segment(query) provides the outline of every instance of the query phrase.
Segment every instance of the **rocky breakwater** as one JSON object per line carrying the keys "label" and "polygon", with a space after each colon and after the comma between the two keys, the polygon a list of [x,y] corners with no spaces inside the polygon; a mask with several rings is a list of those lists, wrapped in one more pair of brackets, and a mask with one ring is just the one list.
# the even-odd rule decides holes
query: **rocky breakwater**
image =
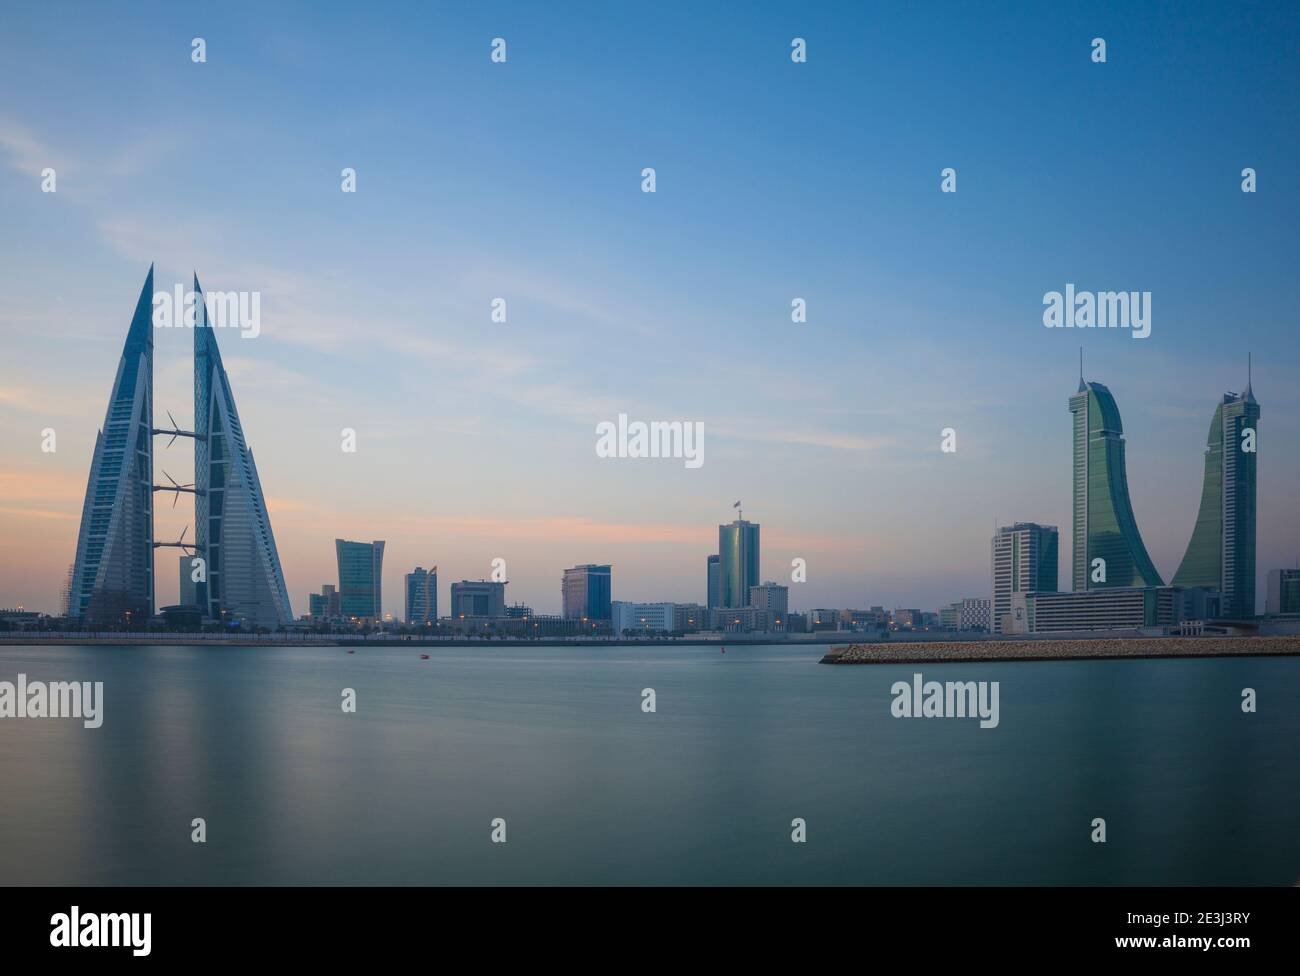
{"label": "rocky breakwater", "polygon": [[1043,639],[862,643],[833,647],[820,661],[827,664],[910,664],[982,661],[1106,659],[1133,658],[1300,655],[1300,636],[1234,636],[1068,639]]}

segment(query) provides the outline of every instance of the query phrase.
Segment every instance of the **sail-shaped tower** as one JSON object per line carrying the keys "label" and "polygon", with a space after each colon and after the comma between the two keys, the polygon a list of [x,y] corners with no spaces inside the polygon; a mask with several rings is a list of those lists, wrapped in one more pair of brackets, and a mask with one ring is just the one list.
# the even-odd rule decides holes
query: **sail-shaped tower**
{"label": "sail-shaped tower", "polygon": [[103,425],[96,438],[79,530],[67,611],[89,628],[146,623],[153,613],[154,591],[153,464],[152,440],[153,408],[153,338],[152,334],[153,270],[151,265],[139,297],[118,366]]}
{"label": "sail-shaped tower", "polygon": [[292,612],[271,525],[253,455],[249,449],[217,343],[216,331],[210,324],[199,282],[195,275],[194,382],[195,474],[195,529],[199,555],[206,559],[206,581],[197,585],[197,597],[207,616],[250,627],[273,629],[292,622]]}

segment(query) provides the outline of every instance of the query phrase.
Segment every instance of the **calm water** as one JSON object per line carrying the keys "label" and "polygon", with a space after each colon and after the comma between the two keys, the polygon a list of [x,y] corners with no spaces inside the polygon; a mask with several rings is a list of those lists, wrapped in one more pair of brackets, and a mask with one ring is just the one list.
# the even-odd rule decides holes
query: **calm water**
{"label": "calm water", "polygon": [[[717,648],[432,649],[424,662],[418,650],[50,647],[0,649],[0,679],[104,681],[105,724],[91,731],[75,720],[0,720],[0,883],[1097,883],[1295,883],[1300,873],[1300,661],[1295,658],[857,667],[818,666],[821,648]],[[982,730],[974,720],[892,719],[889,686],[917,671],[934,680],[999,680],[1000,726]],[[1241,713],[1241,688],[1259,692],[1258,714]],[[1108,843],[1089,842],[1092,818],[1106,818]],[[190,843],[193,817],[207,820],[207,845]],[[496,816],[507,820],[507,844],[488,840]],[[808,843],[790,843],[794,817],[807,821]],[[344,687],[357,691],[357,714],[339,709]],[[641,712],[641,690],[657,692],[657,714]]]}

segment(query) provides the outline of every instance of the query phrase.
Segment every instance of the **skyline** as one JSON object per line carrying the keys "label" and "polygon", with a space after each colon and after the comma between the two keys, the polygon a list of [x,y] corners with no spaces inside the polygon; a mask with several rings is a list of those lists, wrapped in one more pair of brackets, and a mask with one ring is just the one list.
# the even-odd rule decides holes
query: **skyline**
{"label": "skyline", "polygon": [[[1088,373],[1109,385],[1123,409],[1133,513],[1159,575],[1173,579],[1199,511],[1207,420],[1224,391],[1243,388],[1247,350],[1271,418],[1261,440],[1257,579],[1300,554],[1300,431],[1284,420],[1300,411],[1291,281],[1300,199],[1287,174],[1297,148],[1297,95],[1274,39],[1294,35],[1295,11],[1262,10],[1250,28],[1200,9],[1180,12],[1185,36],[1164,15],[1109,12],[760,11],[745,25],[671,6],[632,28],[592,9],[562,30],[541,11],[212,11],[199,31],[186,15],[160,7],[146,17],[86,9],[86,26],[102,43],[88,60],[45,37],[36,11],[18,10],[0,46],[0,77],[29,96],[0,115],[0,200],[8,219],[0,378],[0,595],[52,613],[74,548],[85,471],[139,271],[157,255],[160,292],[202,267],[211,287],[259,290],[266,300],[259,338],[219,337],[258,461],[294,611],[335,574],[333,538],[388,539],[384,587],[397,594],[412,567],[437,564],[446,580],[487,577],[494,557],[507,559],[512,599],[556,611],[563,566],[613,563],[617,598],[703,602],[705,560],[730,500],[741,496],[766,531],[760,578],[788,581],[791,558],[808,559],[808,582],[791,586],[795,606],[936,606],[988,591],[988,539],[1001,523],[1070,524],[1068,394],[1082,337]],[[1043,329],[1041,296],[1066,284],[1151,291],[1151,335]],[[619,416],[702,421],[708,442],[704,467],[596,457],[594,425]],[[155,330],[155,410],[190,425],[184,329]],[[155,450],[155,480],[193,462],[186,444]],[[155,538],[176,539],[189,514],[159,507]],[[785,54],[791,35],[809,37],[809,63],[794,67]],[[510,62],[491,66],[486,45],[498,33],[510,39]],[[1086,42],[1102,32],[1112,60],[1090,65]],[[176,49],[176,60],[133,58],[134,44]],[[156,585],[159,605],[177,598],[167,560]],[[338,193],[341,167],[358,167],[358,194]],[[188,61],[193,34],[209,38],[209,63]],[[58,166],[58,193],[39,193],[42,166]],[[939,193],[940,169],[957,167],[959,193]],[[358,455],[338,451],[340,428],[358,430]],[[1259,193],[1239,192],[1244,165],[1259,170]],[[645,165],[658,167],[658,193],[637,190]],[[808,323],[789,322],[792,297],[808,299]],[[957,428],[958,453],[940,454],[940,430]],[[510,300],[507,324],[488,317],[495,296]],[[58,431],[57,454],[39,452],[43,428]]]}
{"label": "skyline", "polygon": [[[138,613],[154,603],[155,548],[182,543],[154,543],[154,493],[189,491],[194,503],[195,555],[206,556],[207,579],[195,583],[198,602],[214,620],[226,614],[258,627],[286,626],[293,620],[263,494],[217,342],[217,329],[228,297],[239,307],[239,294],[203,293],[195,273],[190,314],[182,320],[193,332],[195,430],[153,429],[153,330],[174,325],[170,293],[154,292],[154,266],[151,262],[128,329],[103,428],[96,436],[68,605],[104,625],[120,610]],[[1129,500],[1123,425],[1117,402],[1104,383],[1086,380],[1081,346],[1078,387],[1067,403],[1072,416],[1073,496],[1072,590],[1165,585],[1145,551]],[[1200,512],[1186,552],[1199,552],[1197,577],[1182,584],[1222,589],[1229,608],[1237,585],[1251,598],[1235,612],[1254,615],[1255,572],[1243,583],[1234,583],[1238,535],[1245,554],[1255,555],[1257,405],[1249,368],[1243,393],[1225,392],[1213,415],[1206,450]],[[737,519],[718,526],[718,553],[708,555],[705,607],[748,607],[750,590],[761,578],[760,524],[744,519],[741,500],[734,501]],[[337,584],[343,616],[399,620],[411,617],[410,576],[402,574],[408,604],[399,613],[382,606],[384,540],[366,543],[336,539]],[[195,443],[195,484],[183,486],[164,473],[173,488],[153,483],[153,435],[190,437]],[[998,606],[1005,570],[998,546],[1008,531],[1040,528],[1037,524],[1017,522],[998,528],[993,540],[992,604]],[[569,574],[598,567],[587,563],[562,571],[563,616],[569,617]],[[147,567],[127,546],[132,533],[142,536]],[[496,557],[491,575],[504,592],[505,560]],[[463,580],[450,583],[450,607],[457,604],[456,590],[477,585]],[[1056,564],[1045,569],[1055,580],[1061,553],[1053,542]],[[1237,420],[1225,425],[1225,406]],[[803,566],[790,582],[802,583]],[[1209,563],[1221,564],[1222,580]],[[304,603],[322,598],[311,592]],[[602,600],[612,596],[607,582]],[[344,444],[356,432],[344,431]]]}

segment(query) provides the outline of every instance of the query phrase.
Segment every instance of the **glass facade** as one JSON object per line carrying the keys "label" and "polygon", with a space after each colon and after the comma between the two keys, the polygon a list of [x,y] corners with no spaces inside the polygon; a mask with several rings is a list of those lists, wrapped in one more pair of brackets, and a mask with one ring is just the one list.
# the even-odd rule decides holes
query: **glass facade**
{"label": "glass facade", "polygon": [[1226,393],[1213,415],[1207,440],[1202,495],[1195,527],[1173,584],[1186,587],[1211,587],[1221,592],[1221,614],[1238,619],[1255,615],[1256,503],[1256,454],[1253,449],[1261,410],[1248,384],[1245,394]]}
{"label": "glass facade", "polygon": [[385,543],[381,541],[366,543],[336,539],[336,554],[339,578],[340,613],[345,618],[377,620],[382,617],[382,563]]}
{"label": "glass facade", "polygon": [[759,570],[760,546],[759,525],[745,520],[738,520],[728,525],[719,525],[719,563],[718,606],[725,608],[738,608],[747,606],[751,587],[758,585],[760,581]]}
{"label": "glass facade", "polygon": [[426,572],[422,567],[418,567],[405,577],[406,594],[406,624],[423,624],[436,621],[438,616],[437,597],[437,566]]}
{"label": "glass facade", "polygon": [[198,552],[207,562],[207,581],[197,585],[198,600],[208,617],[270,629],[290,624],[293,618],[279,557],[252,453],[248,447],[213,328],[209,325],[199,282],[195,276],[196,316],[194,332],[195,496],[195,527]]}
{"label": "glass facade", "polygon": [[1012,594],[1034,591],[1056,591],[1058,587],[1059,564],[1059,532],[1058,527],[1022,522],[999,528],[992,541],[992,569],[993,595],[990,609],[992,629],[998,633],[1006,632],[1007,615],[1012,611]]}
{"label": "glass facade", "polygon": [[[1144,546],[1133,515],[1127,483],[1123,431],[1118,408],[1110,391],[1101,384],[1080,382],[1078,392],[1068,400],[1073,417],[1073,529],[1072,582],[1074,591],[1102,588],[1164,585]],[[1093,582],[1093,559],[1104,559],[1105,581]]]}
{"label": "glass facade", "polygon": [[611,620],[612,570],[610,565],[584,564],[564,571],[562,582],[562,602],[564,619]]}
{"label": "glass facade", "polygon": [[152,329],[153,270],[151,266],[139,297],[117,369],[103,427],[97,434],[83,507],[69,594],[69,613],[91,627],[147,622],[154,610],[154,539],[153,520],[152,409],[153,352]]}

